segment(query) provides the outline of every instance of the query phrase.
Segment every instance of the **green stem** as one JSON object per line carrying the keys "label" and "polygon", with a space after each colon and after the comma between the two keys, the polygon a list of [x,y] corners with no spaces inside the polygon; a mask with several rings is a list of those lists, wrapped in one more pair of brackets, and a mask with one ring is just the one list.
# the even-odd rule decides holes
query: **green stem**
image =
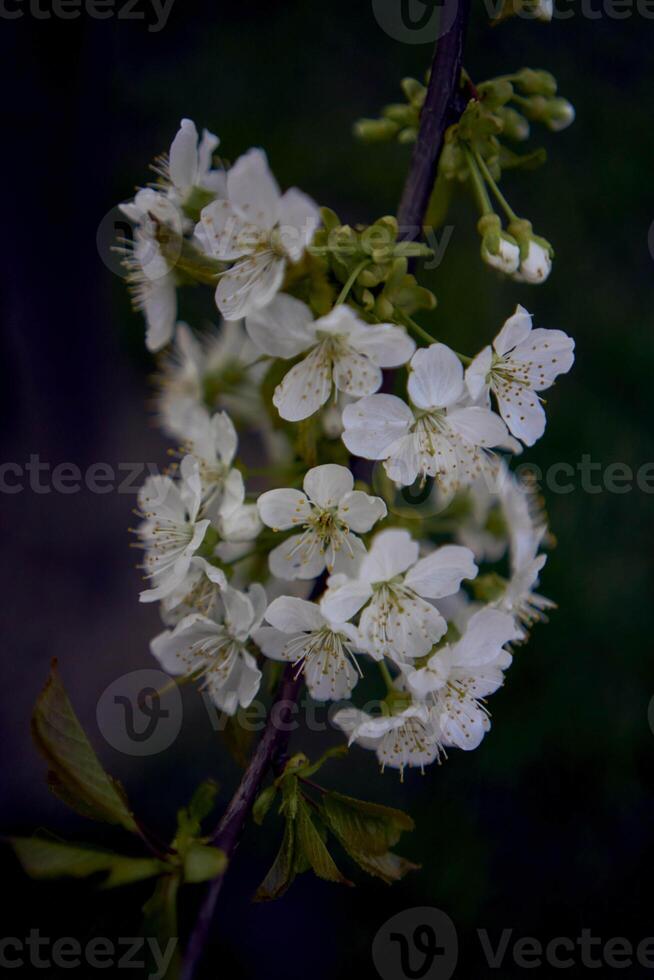
{"label": "green stem", "polygon": [[394,690],[393,680],[386,662],[383,660],[378,662],[379,671],[385,683],[388,692]]}
{"label": "green stem", "polygon": [[511,222],[519,220],[517,216],[500,190],[481,155],[473,149],[474,157],[486,181],[490,187],[493,193],[500,205]]}
{"label": "green stem", "polygon": [[484,182],[472,152],[468,146],[464,146],[464,150],[469,167],[472,184],[482,216],[495,213],[493,208]]}
{"label": "green stem", "polygon": [[339,305],[343,303],[347,297],[357,278],[360,272],[370,263],[370,259],[366,258],[360,263],[355,268],[346,281],[337,299],[335,305]]}

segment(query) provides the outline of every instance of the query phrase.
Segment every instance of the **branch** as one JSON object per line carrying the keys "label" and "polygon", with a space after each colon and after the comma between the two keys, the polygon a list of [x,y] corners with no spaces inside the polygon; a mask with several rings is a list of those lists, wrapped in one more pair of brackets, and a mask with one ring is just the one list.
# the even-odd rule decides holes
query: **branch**
{"label": "branch", "polygon": [[[419,236],[434,183],[445,131],[449,125],[457,121],[465,107],[465,100],[459,91],[462,59],[463,40],[469,12],[469,0],[445,0],[442,17],[446,20],[453,17],[452,27],[438,40],[432,63],[431,75],[417,138],[398,213],[398,221],[403,239],[413,239]],[[288,664],[278,694],[271,708],[265,730],[238,788],[217,828],[212,841],[214,845],[221,848],[231,860],[267,770],[280,762],[286,750],[290,736],[289,724],[302,686],[301,678],[295,675],[294,665]],[[180,980],[193,980],[207,944],[216,905],[224,879],[224,874],[210,883],[188,943]],[[325,579],[322,575],[314,586],[310,598],[316,598],[323,589]]]}
{"label": "branch", "polygon": [[[264,733],[252,757],[237,789],[213,835],[212,843],[223,850],[231,862],[242,832],[268,768],[280,765],[289,742],[291,729],[290,723],[302,685],[302,679],[293,664],[287,664],[278,692],[270,710]],[[225,876],[221,875],[213,880],[209,885],[188,943],[181,973],[180,980],[192,980],[203,955],[207,943],[216,905]],[[310,598],[314,598],[322,592],[325,582],[324,574],[315,583]]]}
{"label": "branch", "polygon": [[419,130],[398,210],[397,216],[401,237],[405,240],[413,240],[420,237],[423,221],[434,185],[445,132],[449,126],[458,121],[467,103],[460,91],[460,84],[464,36],[469,15],[469,0],[445,0],[442,8],[441,23],[450,23],[450,28],[438,39],[432,62],[431,73],[424,105],[421,112]]}

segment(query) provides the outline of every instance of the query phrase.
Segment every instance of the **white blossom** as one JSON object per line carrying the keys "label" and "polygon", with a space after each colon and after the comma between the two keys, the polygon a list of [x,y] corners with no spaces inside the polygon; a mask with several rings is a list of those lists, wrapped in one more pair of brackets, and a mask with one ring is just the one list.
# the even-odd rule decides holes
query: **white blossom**
{"label": "white blossom", "polygon": [[249,422],[261,425],[263,414],[263,402],[258,388],[267,367],[261,363],[256,364],[258,354],[240,321],[223,321],[219,329],[214,328],[196,336],[186,323],[178,322],[173,345],[162,364],[158,379],[159,393],[157,401],[158,414],[164,430],[173,437],[187,440],[190,421],[199,407],[205,407],[208,390],[212,403]]}
{"label": "white blossom", "polygon": [[519,625],[521,641],[527,640],[529,628],[536,622],[546,619],[546,611],[555,607],[555,603],[535,591],[539,583],[540,574],[547,560],[547,555],[537,553],[545,528],[541,527],[533,530],[531,534],[522,534],[513,538],[510,556],[510,577],[503,592],[494,604],[498,608],[510,613]]}
{"label": "white blossom", "polygon": [[139,507],[145,518],[138,530],[145,551],[144,568],[152,583],[152,588],[141,593],[140,598],[142,602],[157,601],[180,589],[188,576],[192,559],[201,546],[210,523],[209,519],[198,519],[202,498],[202,490],[198,464],[192,457],[187,456],[181,461],[179,482],[175,482],[169,476],[153,475],[149,477],[139,492],[138,500]]}
{"label": "white blossom", "polygon": [[212,154],[220,142],[219,138],[204,128],[200,141],[195,123],[189,119],[182,119],[179,129],[171,145],[167,160],[163,162],[163,177],[169,179],[171,195],[177,198],[180,204],[184,202],[195,186],[224,197],[226,190],[226,175],[222,169],[212,169]]}
{"label": "white blossom", "polygon": [[349,568],[353,571],[366,549],[357,534],[368,532],[375,523],[386,516],[387,510],[383,500],[354,489],[354,477],[348,468],[334,464],[324,464],[308,471],[303,481],[303,492],[292,488],[270,490],[260,496],[258,502],[259,514],[263,523],[277,531],[301,529],[300,533],[290,537],[269,554],[269,566],[272,573],[282,579],[311,579],[319,575],[324,569],[341,571]]}
{"label": "white blossom", "polygon": [[238,444],[238,437],[233,423],[227,412],[218,412],[211,416],[206,409],[198,407],[188,418],[186,447],[198,463],[202,486],[202,516],[212,516],[227,497],[243,504],[245,493],[242,475],[239,470],[232,468]]}
{"label": "white blossom", "polygon": [[417,701],[427,703],[432,718],[444,744],[467,750],[477,748],[490,726],[489,716],[482,700],[503,685],[503,673],[511,663],[511,655],[504,647],[510,642],[519,639],[520,631],[511,615],[496,609],[485,607],[471,615],[462,638],[445,646],[433,653],[424,666],[415,671],[405,667],[403,671],[408,689]]}
{"label": "white blossom", "polygon": [[308,306],[296,298],[280,294],[265,309],[251,313],[246,320],[246,328],[251,339],[260,350],[273,357],[292,358],[303,352],[307,356],[288,372],[274,393],[273,400],[282,418],[291,421],[298,421],[309,417],[325,404],[334,390],[356,397],[368,395],[378,390],[382,382],[382,368],[397,367],[407,362],[415,350],[415,344],[403,328],[386,323],[372,325],[362,321],[350,307],[344,304],[338,305],[328,314],[315,320]]}
{"label": "white blossom", "polygon": [[227,197],[212,202],[201,211],[201,226],[197,233],[215,257],[222,261],[234,263],[221,276],[216,292],[216,305],[226,320],[235,320],[269,304],[281,287],[287,264],[300,260],[307,245],[311,242],[320,220],[318,206],[297,188],[291,188],[282,196],[262,150],[254,148],[240,157],[227,173]]}
{"label": "white blossom", "polygon": [[135,307],[143,312],[146,320],[146,347],[155,352],[165,346],[173,337],[177,315],[176,284],[171,263],[162,252],[156,237],[159,224],[165,225],[179,236],[183,230],[183,217],[177,205],[164,194],[151,188],[145,188],[138,191],[133,201],[119,206],[122,211],[134,224],[133,241],[124,243],[124,264],[127,270],[127,280]]}
{"label": "white blossom", "polygon": [[414,409],[394,395],[373,394],[345,408],[343,441],[350,452],[367,459],[384,460],[384,467],[390,479],[400,485],[410,485],[419,477],[434,477],[445,495],[473,482],[487,464],[486,448],[500,445],[509,437],[504,422],[489,409],[463,404],[465,393],[463,369],[457,355],[443,344],[434,344],[416,352],[412,359],[408,390]]}
{"label": "white blossom", "polygon": [[532,329],[532,317],[522,306],[518,306],[515,313],[507,320],[491,346],[484,347],[466,371],[466,384],[474,400],[484,396],[487,400],[491,391],[495,395],[500,413],[511,433],[528,446],[533,445],[544,432],[546,423],[545,413],[537,393],[550,387],[558,375],[569,371],[574,361],[574,341],[561,330]]}
{"label": "white blossom", "polygon": [[267,656],[275,660],[292,662],[303,673],[310,695],[317,700],[336,700],[349,697],[358,679],[359,669],[353,654],[359,645],[357,631],[351,623],[334,621],[325,615],[320,605],[290,596],[283,596],[274,600],[268,607],[265,617],[270,626],[261,628],[255,636],[256,642]]}
{"label": "white blossom", "polygon": [[394,714],[384,714],[374,717],[354,708],[345,708],[336,712],[333,719],[334,723],[349,736],[349,745],[356,743],[362,747],[374,750],[383,770],[386,766],[398,769],[402,775],[405,767],[418,767],[422,769],[440,757],[442,750],[440,735],[426,705],[409,703]]}
{"label": "white blossom", "polygon": [[234,715],[239,707],[247,707],[256,695],[262,675],[248,646],[250,638],[259,628],[265,611],[266,597],[263,587],[255,583],[247,593],[238,591],[226,585],[221,590],[221,607],[208,616],[196,612],[186,616],[171,630],[166,631],[152,640],[151,651],[167,672],[173,675],[189,675],[200,678],[214,703],[229,715]]}
{"label": "white blossom", "polygon": [[348,621],[362,608],[359,629],[364,650],[378,660],[386,656],[397,662],[424,656],[447,631],[446,621],[431,601],[455,594],[464,579],[473,579],[478,571],[470,549],[455,545],[445,545],[420,560],[418,543],[405,530],[389,529],[376,534],[367,555],[362,559],[357,576],[337,574],[330,578],[329,587],[322,601],[322,608],[326,615],[339,621]]}
{"label": "white blossom", "polygon": [[513,273],[512,278],[516,281],[534,285],[543,283],[549,276],[552,268],[552,261],[549,247],[530,237],[526,247],[526,252],[521,259],[518,270]]}

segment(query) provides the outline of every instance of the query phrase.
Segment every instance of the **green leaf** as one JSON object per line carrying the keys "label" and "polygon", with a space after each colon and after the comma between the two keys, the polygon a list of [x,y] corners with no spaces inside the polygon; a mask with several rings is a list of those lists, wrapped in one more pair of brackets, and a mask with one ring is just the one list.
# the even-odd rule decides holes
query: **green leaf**
{"label": "green leaf", "polygon": [[398,841],[403,831],[411,830],[415,827],[412,818],[402,811],[375,803],[363,801],[330,791],[325,794],[322,801],[323,814],[328,826],[348,850],[371,855],[383,855]]}
{"label": "green leaf", "polygon": [[201,835],[202,829],[202,823],[214,808],[219,785],[213,780],[209,779],[200,784],[196,790],[188,806],[179,810],[178,815],[178,839],[187,840]]}
{"label": "green leaf", "polygon": [[63,877],[85,878],[97,872],[109,872],[104,884],[105,888],[115,887],[156,876],[167,870],[167,865],[154,858],[133,858],[83,845],[69,844],[38,837],[28,838],[10,838],[9,842],[27,874],[36,879],[49,879]]}
{"label": "green leaf", "polygon": [[83,815],[93,819],[121,825],[130,832],[138,833],[136,823],[129,809],[122,785],[105,772],[86,736],[75,714],[59,677],[56,661],[53,661],[50,676],[36,703],[32,717],[32,733],[37,747],[46,760],[50,768],[48,779],[53,792],[64,802]]}
{"label": "green leaf", "polygon": [[280,849],[271,868],[255,894],[254,901],[258,902],[275,900],[283,895],[295,878],[297,871],[295,864],[295,825],[294,820],[286,819],[284,834]]}
{"label": "green leaf", "polygon": [[180,881],[178,874],[169,874],[160,878],[151,897],[143,907],[144,917],[143,936],[156,938],[159,944],[160,950],[168,950],[170,942],[175,944],[173,953],[170,959],[168,968],[162,980],[175,980],[179,976],[181,965],[181,959],[178,939],[179,935],[177,915],[177,897]]}
{"label": "green leaf", "polygon": [[344,846],[348,854],[362,869],[371,875],[380,878],[389,885],[401,879],[404,875],[413,870],[419,870],[421,866],[413,863],[402,857],[390,851],[380,855],[366,854]]}
{"label": "green leaf", "polygon": [[342,884],[353,885],[341,873],[334,862],[322,838],[314,825],[308,806],[304,799],[300,797],[296,818],[297,840],[298,848],[302,853],[317,876],[326,880]]}
{"label": "green leaf", "polygon": [[197,842],[191,844],[186,852],[184,862],[184,880],[188,883],[198,883],[218,877],[225,872],[228,862],[226,854],[219,848]]}
{"label": "green leaf", "polygon": [[252,811],[252,815],[254,820],[258,825],[262,824],[273,802],[277,792],[277,787],[273,784],[262,791],[255,800]]}

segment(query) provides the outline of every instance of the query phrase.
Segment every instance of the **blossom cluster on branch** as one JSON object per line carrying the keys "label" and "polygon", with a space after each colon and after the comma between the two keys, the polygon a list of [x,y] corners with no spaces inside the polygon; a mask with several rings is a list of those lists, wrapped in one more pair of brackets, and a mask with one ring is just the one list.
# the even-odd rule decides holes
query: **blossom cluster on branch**
{"label": "blossom cluster on branch", "polygon": [[[295,187],[282,193],[261,149],[250,149],[229,167],[214,156],[219,140],[185,118],[169,150],[155,165],[156,181],[120,207],[135,225],[124,259],[136,303],[145,313],[147,347],[161,353],[158,405],[161,427],[178,445],[168,474],[149,477],[140,492],[138,536],[147,583],[140,600],[159,603],[164,629],[152,640],[151,651],[168,673],[198,681],[221,710],[232,716],[253,703],[268,661],[287,661],[302,673],[312,698],[345,702],[334,719],[351,742],[374,751],[383,767],[421,767],[443,757],[449,748],[474,749],[491,726],[485,700],[502,685],[515,645],[525,641],[532,624],[553,604],[537,592],[547,534],[542,508],[530,489],[512,474],[507,461],[543,435],[546,419],[541,393],[572,367],[574,342],[560,330],[533,327],[531,315],[520,305],[488,344],[471,358],[434,339],[411,316],[434,305],[433,295],[418,282],[408,262],[429,253],[425,246],[401,241],[395,218],[382,218],[366,229],[350,227]],[[489,264],[529,282],[544,278],[528,271],[547,251],[523,224],[511,236],[486,222],[483,250]],[[178,320],[177,288],[209,286],[222,323],[198,333]],[[469,179],[496,182],[464,114],[456,147]],[[368,671],[379,671],[387,690],[375,714],[356,708],[357,682]],[[417,487],[428,506],[408,508],[406,488]],[[249,445],[269,465],[254,468],[244,462]],[[490,93],[509,120],[497,83]]]}

